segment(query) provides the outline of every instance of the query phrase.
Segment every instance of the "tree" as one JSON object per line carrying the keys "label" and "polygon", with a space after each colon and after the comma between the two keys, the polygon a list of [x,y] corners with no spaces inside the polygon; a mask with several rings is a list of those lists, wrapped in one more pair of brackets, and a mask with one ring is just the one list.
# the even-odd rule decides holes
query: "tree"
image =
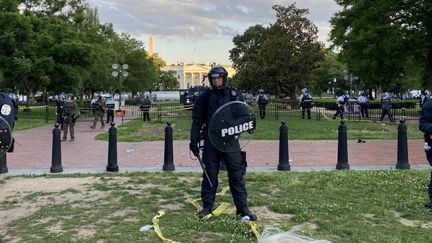
{"label": "tree", "polygon": [[303,87],[308,84],[312,83],[312,70],[318,66],[323,57],[322,48],[322,44],[317,41],[317,27],[309,20],[304,16],[309,13],[307,9],[299,9],[293,4],[286,7],[279,5],[274,5],[272,9],[276,11],[277,18],[275,23],[266,28],[258,25],[248,28],[242,36],[235,36],[234,41],[235,46],[230,52],[230,57],[238,71],[238,75],[233,79],[237,82],[246,86],[247,83],[259,83],[251,87],[256,88],[262,87],[269,93],[291,97],[291,105],[296,106],[298,103],[295,98],[297,89]]}
{"label": "tree", "polygon": [[160,80],[159,82],[164,89],[167,90],[171,90],[178,89],[179,87],[179,83],[176,77],[176,72],[174,71],[161,71]]}
{"label": "tree", "polygon": [[315,82],[312,86],[312,90],[314,95],[320,95],[328,90],[334,91],[338,89],[346,89],[344,77],[344,73],[345,67],[337,58],[337,54],[329,49],[323,50],[325,56],[319,67],[313,70],[313,74]]}
{"label": "tree", "polygon": [[[349,70],[362,79],[370,87],[389,89],[396,86],[405,85],[411,80],[406,78],[412,63],[414,62],[424,67],[422,73],[427,74],[429,86],[432,86],[432,44],[430,40],[432,36],[432,2],[427,0],[408,0],[404,1],[394,0],[385,1],[347,0],[337,0],[336,2],[343,7],[343,10],[336,14],[331,21],[333,28],[331,32],[331,37],[336,47],[340,49],[341,58],[347,65]],[[410,74],[409,77],[418,76]]]}

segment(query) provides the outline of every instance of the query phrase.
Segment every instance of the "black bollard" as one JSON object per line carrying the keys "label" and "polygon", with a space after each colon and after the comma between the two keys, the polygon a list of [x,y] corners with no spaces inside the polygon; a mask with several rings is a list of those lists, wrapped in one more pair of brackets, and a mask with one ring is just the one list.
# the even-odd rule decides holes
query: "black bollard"
{"label": "black bollard", "polygon": [[407,129],[404,118],[403,120],[402,118],[398,127],[398,139],[397,154],[397,158],[396,169],[410,169],[410,167],[408,157],[408,152],[407,133]]}
{"label": "black bollard", "polygon": [[347,129],[344,120],[341,120],[340,123],[338,130],[338,149],[337,162],[336,169],[341,170],[349,169],[348,158],[347,137]]}
{"label": "black bollard", "polygon": [[59,127],[60,126],[57,122],[54,129],[53,130],[52,150],[52,164],[50,170],[51,173],[56,173],[63,172],[62,162],[61,153],[61,131]]}
{"label": "black bollard", "polygon": [[2,155],[4,156],[0,156],[0,174],[5,173],[9,172],[8,171],[7,165],[7,161],[6,154]]}
{"label": "black bollard", "polygon": [[279,151],[279,158],[278,171],[290,171],[289,159],[288,140],[288,129],[285,120],[281,122],[280,130],[280,134]]}
{"label": "black bollard", "polygon": [[116,132],[115,123],[111,123],[111,127],[110,127],[108,132],[109,134],[109,138],[108,157],[108,163],[106,169],[109,172],[117,172],[120,170],[119,169],[117,161],[117,145]]}
{"label": "black bollard", "polygon": [[174,171],[175,169],[173,161],[173,130],[171,126],[171,122],[169,120],[165,129],[165,141],[164,156],[164,160],[163,171]]}

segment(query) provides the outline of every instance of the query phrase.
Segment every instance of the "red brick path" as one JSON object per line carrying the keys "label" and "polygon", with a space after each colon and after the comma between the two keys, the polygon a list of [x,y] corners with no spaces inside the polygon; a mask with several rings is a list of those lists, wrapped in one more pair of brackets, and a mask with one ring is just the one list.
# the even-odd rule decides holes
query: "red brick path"
{"label": "red brick path", "polygon": [[[90,128],[91,122],[79,122],[75,129],[75,142],[62,142],[62,164],[65,171],[78,170],[82,172],[104,171],[107,164],[107,156],[108,142],[95,140],[94,137],[103,130],[99,128],[94,130]],[[7,155],[7,164],[10,173],[16,170],[44,170],[48,172],[51,165],[52,141],[52,125],[37,128],[13,133],[17,141],[15,152]],[[310,141],[297,140],[289,142],[289,152],[291,168],[302,167],[335,167],[337,159],[337,141]],[[356,166],[378,167],[382,166],[394,168],[397,156],[397,140],[368,140],[360,144],[355,141],[348,141],[349,163],[351,167]],[[164,156],[164,142],[159,140],[154,142],[118,142],[118,164],[121,170],[134,167],[143,169],[151,167],[158,167],[162,168]],[[278,154],[279,145],[278,141],[271,141],[253,140],[246,146],[247,158],[250,167],[260,167],[277,168],[279,152]],[[198,162],[189,158],[188,141],[174,141],[174,163],[177,168],[198,166]],[[412,166],[427,167],[428,165],[425,159],[422,140],[410,140],[408,145],[409,153],[409,161]]]}

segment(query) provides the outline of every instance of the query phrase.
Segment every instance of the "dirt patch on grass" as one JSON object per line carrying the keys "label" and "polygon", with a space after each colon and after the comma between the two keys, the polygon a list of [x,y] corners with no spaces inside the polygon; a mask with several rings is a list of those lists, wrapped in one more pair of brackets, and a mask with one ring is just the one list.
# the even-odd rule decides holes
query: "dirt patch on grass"
{"label": "dirt patch on grass", "polygon": [[266,220],[279,222],[288,221],[295,216],[291,214],[282,214],[271,211],[266,207],[264,206],[260,206],[258,207],[252,207],[251,210],[253,212],[258,216],[259,220]]}
{"label": "dirt patch on grass", "polygon": [[[102,192],[93,191],[82,193],[80,192],[87,190],[87,186],[98,181],[98,178],[93,177],[77,178],[55,178],[37,177],[27,178],[17,177],[6,180],[2,185],[2,192],[0,195],[0,203],[4,203],[5,199],[13,197],[16,201],[15,208],[0,210],[0,234],[6,234],[6,225],[10,222],[30,215],[46,205],[60,204],[66,202],[78,202],[81,204],[85,204],[91,201],[97,200],[104,196]],[[54,194],[65,191],[65,192],[58,196]]]}
{"label": "dirt patch on grass", "polygon": [[308,222],[298,225],[294,225],[291,230],[295,232],[308,232],[315,231],[319,229],[319,227],[316,223],[312,222]]}
{"label": "dirt patch on grass", "polygon": [[406,226],[413,227],[418,227],[426,229],[432,229],[432,222],[430,221],[412,220],[407,219],[403,218],[401,212],[391,211],[396,219],[402,224]]}

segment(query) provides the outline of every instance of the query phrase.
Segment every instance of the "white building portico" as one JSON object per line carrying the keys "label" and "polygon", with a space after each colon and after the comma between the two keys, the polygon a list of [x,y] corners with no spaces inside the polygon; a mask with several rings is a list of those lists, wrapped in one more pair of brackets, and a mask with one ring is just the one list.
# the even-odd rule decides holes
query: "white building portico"
{"label": "white building portico", "polygon": [[[205,78],[207,74],[211,67],[211,64],[186,64],[182,63],[180,64],[176,63],[178,64],[173,64],[168,66],[162,67],[162,71],[171,71],[175,72],[175,76],[178,80],[180,89],[187,89],[194,86],[201,85],[205,86],[209,86],[208,78]],[[228,77],[232,77],[235,73],[235,70],[230,66],[225,66],[224,64],[224,68],[228,71]]]}

